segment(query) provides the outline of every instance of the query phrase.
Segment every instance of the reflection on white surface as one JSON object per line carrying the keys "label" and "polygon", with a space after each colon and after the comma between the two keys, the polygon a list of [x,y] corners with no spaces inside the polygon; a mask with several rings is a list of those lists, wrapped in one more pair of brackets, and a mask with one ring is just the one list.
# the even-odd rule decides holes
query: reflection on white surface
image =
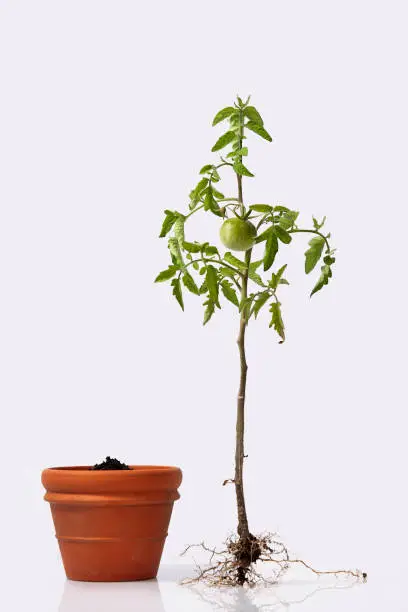
{"label": "reflection on white surface", "polygon": [[[325,585],[314,582],[307,582],[294,581],[281,585],[273,585],[269,587],[259,587],[252,589],[239,588],[231,589],[209,589],[199,585],[188,588],[195,593],[199,601],[206,605],[209,610],[222,610],[226,612],[259,612],[263,611],[278,612],[291,611],[294,607],[309,601],[320,592],[337,592],[341,590],[353,588],[357,584],[352,582],[343,584],[334,583]],[[337,610],[339,603],[342,609],[341,601],[333,599],[329,609]],[[314,601],[313,609],[321,609]],[[326,608],[328,599],[322,607]]]}
{"label": "reflection on white surface", "polygon": [[150,581],[109,583],[93,583],[66,581],[59,611],[60,612],[166,612],[162,602],[159,585],[155,579]]}
{"label": "reflection on white surface", "polygon": [[[314,611],[335,612],[360,608],[359,596],[355,597],[359,591],[359,586],[351,581],[340,581],[335,579],[310,581],[293,580],[266,588],[244,589],[246,588],[224,589],[208,588],[200,584],[192,586],[180,586],[179,582],[183,578],[194,575],[193,567],[180,566],[162,566],[157,580],[125,583],[87,583],[66,581],[59,612],[181,612],[185,611],[194,612],[220,610],[227,612],[271,612]],[[361,585],[362,593],[367,589],[367,585]],[[347,596],[343,591],[354,592]]]}

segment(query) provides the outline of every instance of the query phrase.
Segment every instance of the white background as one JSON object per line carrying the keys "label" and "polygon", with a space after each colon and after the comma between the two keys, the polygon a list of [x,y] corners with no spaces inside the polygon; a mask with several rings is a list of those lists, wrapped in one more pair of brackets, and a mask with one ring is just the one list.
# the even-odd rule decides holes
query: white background
{"label": "white background", "polygon": [[[249,376],[246,481],[251,530],[278,530],[292,550],[319,568],[358,567],[367,570],[371,582],[356,595],[348,591],[347,610],[392,609],[384,594],[393,592],[393,610],[406,610],[406,604],[391,588],[400,572],[408,542],[406,484],[406,334],[407,108],[407,9],[404,1],[346,0],[335,2],[317,0],[173,2],[0,0],[0,308],[2,504],[1,562],[16,599],[7,609],[21,611],[24,598],[30,599],[30,609],[57,610],[63,577],[48,509],[42,501],[41,470],[48,465],[92,464],[110,453],[130,463],[175,464],[183,468],[184,478],[163,561],[174,565],[184,544],[203,540],[216,545],[235,527],[234,490],[220,484],[232,474],[238,361],[236,345],[237,315],[229,304],[203,329],[201,299],[188,295],[184,315],[165,285],[153,285],[154,276],[169,262],[165,241],[157,239],[164,208],[184,210],[201,166],[217,158],[208,152],[223,128],[210,128],[213,115],[239,95],[251,95],[275,141],[271,144],[250,136],[248,165],[257,176],[244,182],[246,202],[279,202],[300,211],[305,226],[314,216],[326,216],[338,253],[332,284],[309,301],[308,294],[315,279],[303,274],[303,254],[307,241],[300,236],[283,257],[291,284],[281,292],[288,339],[281,347],[264,316],[248,330]],[[217,241],[218,220],[204,215],[189,226],[187,238]],[[30,576],[30,588],[20,586]],[[332,598],[324,606],[335,608]]]}

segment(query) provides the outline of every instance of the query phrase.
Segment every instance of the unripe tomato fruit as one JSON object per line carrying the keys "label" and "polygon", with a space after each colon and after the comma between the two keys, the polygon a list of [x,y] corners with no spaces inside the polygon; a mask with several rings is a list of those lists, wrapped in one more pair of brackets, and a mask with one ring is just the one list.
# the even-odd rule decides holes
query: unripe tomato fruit
{"label": "unripe tomato fruit", "polygon": [[235,217],[233,217],[224,221],[220,229],[220,239],[226,248],[236,251],[246,251],[251,248],[254,244],[256,236],[256,229],[252,223]]}

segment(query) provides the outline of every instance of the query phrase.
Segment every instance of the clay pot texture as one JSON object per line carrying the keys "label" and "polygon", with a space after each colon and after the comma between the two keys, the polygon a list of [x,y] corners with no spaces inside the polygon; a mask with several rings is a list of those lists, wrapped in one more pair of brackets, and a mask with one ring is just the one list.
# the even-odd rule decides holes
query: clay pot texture
{"label": "clay pot texture", "polygon": [[90,470],[88,466],[45,469],[42,473],[42,483],[46,490],[44,499],[49,502],[64,566],[67,577],[72,580],[103,582],[144,580],[156,577],[175,500],[180,498],[177,488],[181,485],[182,475],[180,468],[164,466],[130,466],[132,470],[98,471]]}

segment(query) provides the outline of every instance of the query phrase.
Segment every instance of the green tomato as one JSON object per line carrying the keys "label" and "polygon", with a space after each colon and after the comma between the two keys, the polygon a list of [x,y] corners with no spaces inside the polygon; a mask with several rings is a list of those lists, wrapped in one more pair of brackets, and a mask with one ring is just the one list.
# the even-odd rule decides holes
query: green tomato
{"label": "green tomato", "polygon": [[251,248],[254,244],[256,236],[256,227],[250,222],[235,217],[225,220],[220,229],[220,239],[226,248],[236,251],[246,251]]}

